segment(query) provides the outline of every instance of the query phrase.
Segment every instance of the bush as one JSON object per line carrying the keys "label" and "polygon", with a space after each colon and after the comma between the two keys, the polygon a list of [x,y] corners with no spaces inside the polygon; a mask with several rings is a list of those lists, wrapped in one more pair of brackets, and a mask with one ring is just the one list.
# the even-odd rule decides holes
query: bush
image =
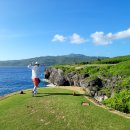
{"label": "bush", "polygon": [[130,90],[130,76],[122,78],[118,84],[115,88],[116,93],[117,92],[121,92],[120,91],[125,89]]}
{"label": "bush", "polygon": [[120,92],[121,93],[116,94],[112,97],[102,102],[107,106],[113,108],[122,112],[129,113],[130,111],[130,90],[124,90]]}
{"label": "bush", "polygon": [[109,88],[103,88],[98,92],[102,95],[106,95],[108,97],[112,96],[111,95],[111,89]]}

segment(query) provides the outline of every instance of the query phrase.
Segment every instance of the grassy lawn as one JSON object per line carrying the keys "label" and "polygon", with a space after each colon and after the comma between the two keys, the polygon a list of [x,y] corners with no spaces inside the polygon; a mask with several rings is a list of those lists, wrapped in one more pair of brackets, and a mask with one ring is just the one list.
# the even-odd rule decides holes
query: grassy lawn
{"label": "grassy lawn", "polygon": [[59,88],[41,88],[37,91],[41,92],[34,97],[31,96],[31,91],[24,92],[27,94],[17,94],[13,96],[11,96],[3,100],[0,100],[0,130],[130,130],[130,120],[114,114],[109,112],[106,110],[102,108],[100,108],[90,103],[90,106],[82,106],[81,103],[82,101],[86,101],[86,98],[82,95],[78,96],[74,96],[72,95],[73,91]]}

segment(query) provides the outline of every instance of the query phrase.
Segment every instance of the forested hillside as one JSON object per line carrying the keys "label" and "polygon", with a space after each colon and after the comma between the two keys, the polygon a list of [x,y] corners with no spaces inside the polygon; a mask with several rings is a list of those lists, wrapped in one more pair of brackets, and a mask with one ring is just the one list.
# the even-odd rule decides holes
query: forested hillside
{"label": "forested hillside", "polygon": [[89,62],[100,58],[101,59],[108,58],[106,57],[101,57],[91,56],[87,56],[79,54],[69,54],[71,55],[55,56],[46,56],[31,58],[29,59],[17,60],[1,61],[0,62],[0,66],[26,66],[31,63],[35,63],[37,61],[41,64],[43,64],[47,66],[59,64],[72,64],[84,62]]}

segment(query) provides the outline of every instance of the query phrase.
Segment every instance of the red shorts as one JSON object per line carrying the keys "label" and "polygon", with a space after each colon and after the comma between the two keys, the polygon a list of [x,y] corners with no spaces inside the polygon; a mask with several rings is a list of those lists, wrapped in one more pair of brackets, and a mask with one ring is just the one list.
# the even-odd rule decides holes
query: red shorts
{"label": "red shorts", "polygon": [[32,79],[35,86],[38,87],[39,82],[39,78],[34,78]]}

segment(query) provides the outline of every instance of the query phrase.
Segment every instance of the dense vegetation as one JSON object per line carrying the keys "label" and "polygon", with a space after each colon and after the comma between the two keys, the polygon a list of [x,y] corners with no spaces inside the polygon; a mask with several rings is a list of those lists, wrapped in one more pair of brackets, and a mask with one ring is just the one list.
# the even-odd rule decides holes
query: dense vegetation
{"label": "dense vegetation", "polygon": [[130,111],[130,90],[125,90],[121,91],[121,92],[117,94],[117,93],[112,97],[108,99],[106,99],[103,103],[107,105],[109,107],[113,108],[122,112],[129,113]]}
{"label": "dense vegetation", "polygon": [[0,130],[130,130],[130,120],[115,114],[111,113],[104,109],[96,106],[90,102],[90,106],[82,106],[81,103],[87,100],[83,95],[78,96],[74,96],[72,95],[73,91],[57,88],[41,88],[43,89],[38,89],[39,93],[37,96],[33,97],[31,95],[31,91],[26,91],[25,93],[27,94],[16,94],[7,98],[3,99],[5,100],[0,100]]}
{"label": "dense vegetation", "polygon": [[129,60],[130,60],[130,55],[126,55],[128,56],[120,56],[106,59],[102,59],[98,58],[98,59],[92,62],[92,63],[103,64],[115,64]]}
{"label": "dense vegetation", "polygon": [[124,75],[122,76],[127,75],[129,76],[130,74],[130,60],[128,60],[126,61],[123,62],[123,61],[110,68],[110,73],[114,74],[115,75]]}
{"label": "dense vegetation", "polygon": [[61,64],[73,64],[77,63],[84,62],[86,63],[94,60],[99,58],[102,59],[107,58],[105,57],[101,57],[87,56],[79,54],[69,54],[71,55],[56,56],[51,56],[37,57],[28,59],[18,60],[2,61],[0,61],[0,66],[26,66],[31,63],[33,63],[37,61],[41,64],[48,66],[52,65]]}
{"label": "dense vegetation", "polygon": [[[110,98],[108,100],[104,102],[106,105],[115,109],[125,112],[130,112],[130,91],[129,93],[130,87],[130,56],[121,56],[123,57],[118,57],[101,60],[99,60],[99,59],[94,62],[90,64],[67,65],[65,66],[59,65],[53,67],[60,68],[66,73],[70,72],[74,72],[78,74],[86,74],[90,76],[92,78],[98,77],[102,77],[102,79],[111,79],[114,77],[115,78],[115,84],[113,85],[115,86],[108,86],[107,88],[103,88],[98,92],[106,95]],[[116,79],[115,77],[119,77],[117,78]],[[110,96],[115,95],[112,97]],[[106,82],[105,80],[104,83]],[[113,93],[114,91],[114,95]]]}

